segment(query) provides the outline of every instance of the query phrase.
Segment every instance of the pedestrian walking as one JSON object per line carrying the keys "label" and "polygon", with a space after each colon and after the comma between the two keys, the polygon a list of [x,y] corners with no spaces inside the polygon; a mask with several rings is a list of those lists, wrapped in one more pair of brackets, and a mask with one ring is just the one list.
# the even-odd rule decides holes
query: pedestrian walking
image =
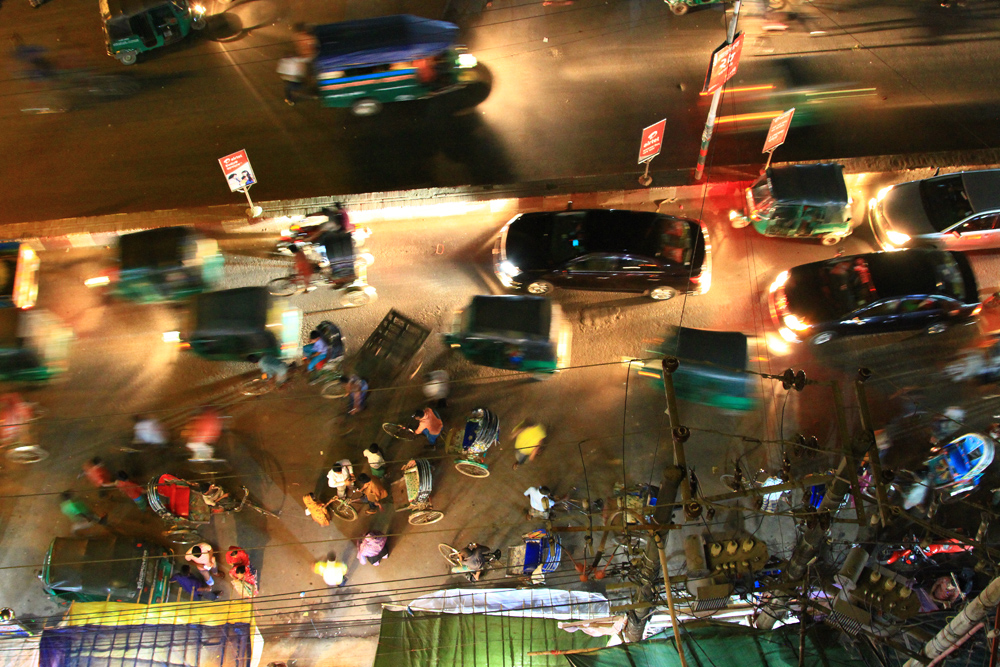
{"label": "pedestrian walking", "polygon": [[126,472],[121,470],[117,472],[115,486],[125,495],[136,504],[139,509],[145,511],[147,508],[147,500],[145,490],[138,484],[130,480]]}
{"label": "pedestrian walking", "polygon": [[379,481],[368,476],[367,474],[362,473],[357,476],[357,484],[368,505],[367,514],[374,514],[382,509],[381,501],[388,495],[386,490]]}
{"label": "pedestrian walking", "polygon": [[369,564],[376,566],[380,565],[381,560],[388,557],[387,543],[388,539],[386,535],[378,531],[368,531],[358,544],[358,552],[357,556],[358,560],[362,565]]}
{"label": "pedestrian walking", "polygon": [[74,535],[83,529],[88,528],[96,524],[105,524],[107,519],[106,515],[99,516],[83,501],[73,496],[71,492],[66,491],[61,494],[60,511],[74,522],[71,530]]}
{"label": "pedestrian walking", "polygon": [[418,421],[418,425],[414,432],[419,435],[423,432],[426,436],[429,444],[436,447],[437,441],[443,429],[443,423],[437,412],[430,408],[415,411],[413,418]]}
{"label": "pedestrian walking", "polygon": [[529,497],[530,508],[528,512],[528,519],[534,518],[549,519],[549,511],[553,502],[550,489],[544,486],[540,487],[531,486],[522,495]]}
{"label": "pedestrian walking", "polygon": [[515,470],[526,462],[533,461],[537,455],[547,435],[547,431],[542,424],[526,419],[519,423],[512,432],[515,438],[515,462],[512,466]]}
{"label": "pedestrian walking", "polygon": [[330,525],[330,516],[328,508],[329,503],[322,504],[318,501],[313,493],[308,493],[303,496],[303,502],[305,506],[305,514],[310,517],[318,524],[325,527]]}
{"label": "pedestrian walking", "polygon": [[284,100],[289,106],[294,106],[296,93],[300,92],[303,87],[308,71],[308,59],[296,56],[294,57],[286,57],[279,60],[277,68],[277,72],[284,83]]}
{"label": "pedestrian walking", "polygon": [[192,601],[211,600],[217,600],[219,596],[219,591],[213,591],[201,578],[196,576],[192,573],[189,565],[183,565],[179,573],[172,576],[170,581],[177,584],[185,591],[192,595]]}
{"label": "pedestrian walking", "polygon": [[238,565],[229,572],[230,582],[236,594],[240,599],[256,597],[259,593],[256,576],[248,565]]}
{"label": "pedestrian walking", "polygon": [[450,390],[449,377],[446,371],[442,370],[434,370],[425,374],[425,381],[422,389],[425,396],[436,408],[443,409],[447,407],[447,400]]}
{"label": "pedestrian walking", "polygon": [[226,562],[233,568],[241,566],[249,567],[250,562],[248,552],[237,546],[230,546],[226,553]]}
{"label": "pedestrian walking", "polygon": [[204,577],[206,584],[210,586],[214,585],[214,581],[213,574],[218,574],[217,562],[213,552],[212,546],[206,542],[193,545],[185,555],[185,560],[195,564],[200,574]]}
{"label": "pedestrian walking", "polygon": [[83,470],[80,476],[85,477],[95,488],[102,489],[113,485],[112,475],[107,467],[99,457],[94,457],[83,464]]}
{"label": "pedestrian walking", "polygon": [[344,585],[346,581],[347,565],[337,560],[332,553],[326,560],[316,562],[313,569],[315,573],[320,575],[328,586],[337,587]]}
{"label": "pedestrian walking", "polygon": [[331,470],[327,472],[328,483],[329,487],[337,490],[338,497],[345,498],[349,486],[351,486],[354,480],[353,469],[351,462],[347,459],[343,459],[333,464]]}
{"label": "pedestrian walking", "polygon": [[133,444],[140,444],[158,447],[163,447],[169,444],[169,437],[167,432],[161,424],[155,419],[147,415],[136,415],[132,418],[134,423],[133,430]]}
{"label": "pedestrian walking", "polygon": [[380,479],[384,478],[385,474],[385,460],[377,444],[373,442],[362,452],[368,463],[373,477]]}
{"label": "pedestrian walking", "polygon": [[366,406],[367,397],[369,389],[368,383],[357,375],[351,375],[347,382],[347,388],[349,404],[349,414],[354,415],[362,411]]}

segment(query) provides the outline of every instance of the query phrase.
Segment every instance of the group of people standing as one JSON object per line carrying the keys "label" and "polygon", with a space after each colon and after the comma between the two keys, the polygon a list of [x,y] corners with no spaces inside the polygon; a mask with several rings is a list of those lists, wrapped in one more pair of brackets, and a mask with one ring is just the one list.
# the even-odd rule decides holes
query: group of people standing
{"label": "group of people standing", "polygon": [[[213,547],[207,541],[191,546],[185,554],[185,563],[177,574],[173,575],[170,581],[177,584],[190,595],[192,600],[217,600],[222,592],[213,589],[216,576],[221,577]],[[242,599],[256,597],[259,592],[256,573],[251,566],[249,556],[246,551],[237,546],[232,546],[225,552],[225,560],[231,568],[227,575],[234,592],[234,598]]]}

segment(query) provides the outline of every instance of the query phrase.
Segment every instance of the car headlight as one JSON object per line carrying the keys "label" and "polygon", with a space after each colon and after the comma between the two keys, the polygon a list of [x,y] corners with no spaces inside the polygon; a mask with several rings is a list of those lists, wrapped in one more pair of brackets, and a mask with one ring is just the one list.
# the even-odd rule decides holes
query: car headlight
{"label": "car headlight", "polygon": [[457,58],[457,64],[458,68],[467,69],[474,68],[477,66],[478,62],[477,58],[473,55],[468,53],[460,53]]}
{"label": "car headlight", "polygon": [[783,317],[783,322],[787,328],[793,331],[800,332],[810,329],[810,325],[791,313]]}
{"label": "car headlight", "polygon": [[206,7],[202,5],[198,4],[192,5],[192,10],[195,14],[202,15],[206,13]]}
{"label": "car headlight", "polygon": [[887,238],[893,245],[900,246],[904,245],[910,241],[911,237],[905,234],[895,231],[886,231],[885,233]]}
{"label": "car headlight", "polygon": [[875,198],[876,202],[881,202],[884,198],[894,186],[889,185],[883,188],[878,191]]}
{"label": "car headlight", "polygon": [[775,292],[786,284],[789,278],[789,273],[787,270],[780,272],[771,285],[769,289],[771,293]]}
{"label": "car headlight", "polygon": [[504,261],[500,263],[499,268],[499,272],[510,277],[513,277],[521,273],[519,268],[510,261]]}

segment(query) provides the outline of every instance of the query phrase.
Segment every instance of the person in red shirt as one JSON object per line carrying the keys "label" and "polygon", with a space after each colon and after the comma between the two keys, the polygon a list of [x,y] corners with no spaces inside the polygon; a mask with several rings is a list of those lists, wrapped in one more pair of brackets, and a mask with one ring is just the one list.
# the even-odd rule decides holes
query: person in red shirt
{"label": "person in red shirt", "polygon": [[142,487],[129,479],[126,471],[118,471],[116,477],[115,486],[123,493],[133,501],[140,510],[145,510],[147,507],[146,493]]}
{"label": "person in red shirt", "polygon": [[306,256],[302,249],[297,246],[293,245],[291,249],[293,253],[296,271],[299,279],[304,288],[308,291],[315,289],[315,286],[311,285],[314,268],[313,264]]}
{"label": "person in red shirt", "polygon": [[96,457],[84,463],[81,476],[85,476],[96,488],[104,488],[113,484],[111,473],[99,457]]}
{"label": "person in red shirt", "polygon": [[228,564],[234,568],[242,565],[245,567],[249,567],[250,562],[247,552],[238,546],[232,546],[227,550],[225,558]]}

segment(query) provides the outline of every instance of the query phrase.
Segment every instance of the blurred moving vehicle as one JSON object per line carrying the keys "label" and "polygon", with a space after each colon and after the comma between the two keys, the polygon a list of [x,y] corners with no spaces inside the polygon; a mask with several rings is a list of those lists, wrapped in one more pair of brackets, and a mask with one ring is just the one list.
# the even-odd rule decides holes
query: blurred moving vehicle
{"label": "blurred moving vehicle", "polygon": [[10,382],[46,382],[62,374],[68,368],[69,345],[73,338],[73,330],[52,314],[44,310],[24,310],[16,308],[0,308],[0,380]]}
{"label": "blurred moving vehicle", "polygon": [[[663,0],[668,4],[671,11],[678,16],[686,14],[690,8],[695,8],[718,3],[724,2],[724,0]],[[785,7],[786,0],[766,0],[766,7],[771,10],[779,10]]]}
{"label": "blurred moving vehicle", "polygon": [[950,174],[888,186],[882,189],[869,202],[869,221],[876,241],[883,250],[895,250],[905,248],[933,248],[945,250],[965,250],[1000,247],[1000,170],[983,170]]}
{"label": "blurred moving vehicle", "polygon": [[107,53],[126,65],[135,64],[140,53],[175,43],[188,36],[192,29],[201,30],[207,25],[204,6],[187,0],[99,0],[99,7],[106,39]]}
{"label": "blurred moving vehicle", "polygon": [[366,116],[377,114],[385,103],[421,99],[456,90],[477,80],[477,59],[455,43],[459,28],[454,24],[403,14],[315,26],[312,31],[316,39],[318,52],[313,61],[317,86],[322,107],[350,108],[355,115]]}
{"label": "blurred moving vehicle", "polygon": [[770,167],[745,191],[745,213],[741,216],[736,210],[729,213],[733,227],[742,228],[752,224],[757,232],[765,236],[795,238],[820,237],[824,245],[834,245],[852,233],[851,220],[851,202],[843,175],[843,166],[838,164],[813,164]]}
{"label": "blurred moving vehicle", "polygon": [[36,252],[23,242],[0,243],[0,308],[14,307],[21,309],[30,309],[36,304],[38,293],[38,271],[40,267],[40,260]]}
{"label": "blurred moving vehicle", "polygon": [[45,556],[42,569],[38,574],[46,593],[64,602],[116,602],[147,603],[165,602],[173,569],[172,554],[168,549],[139,539],[120,536],[96,538],[54,538]]}
{"label": "blurred moving vehicle", "polygon": [[216,241],[205,238],[188,227],[176,226],[159,228],[123,235],[119,239],[118,266],[84,282],[89,287],[108,286],[110,294],[116,297],[141,303],[150,303],[180,300],[211,289],[222,279],[224,260]]}
{"label": "blurred moving vehicle", "polygon": [[769,303],[772,316],[782,337],[790,342],[806,340],[818,345],[842,336],[924,329],[929,334],[942,333],[952,324],[969,321],[981,311],[976,280],[967,258],[962,253],[928,250],[908,250],[896,253],[870,253],[836,258],[797,266],[778,275],[769,288]]}
{"label": "blurred moving vehicle", "polygon": [[571,327],[564,317],[559,305],[544,297],[507,295],[491,296],[479,295],[474,297],[468,307],[455,312],[450,333],[445,334],[445,342],[460,350],[465,358],[476,364],[495,368],[547,374],[568,366],[570,361]]}
{"label": "blurred moving vehicle", "polygon": [[991,438],[977,433],[966,433],[948,443],[936,454],[927,461],[929,481],[943,503],[956,500],[975,490],[980,480],[994,459],[995,445]]}
{"label": "blurred moving vehicle", "polygon": [[709,290],[711,278],[711,246],[707,229],[698,221],[649,212],[607,209],[585,209],[554,212],[538,212],[519,214],[504,226],[493,249],[494,270],[501,285],[511,289],[523,289],[534,295],[548,294],[556,287],[575,289],[646,293],[653,300],[669,300],[679,293],[704,294]]}

